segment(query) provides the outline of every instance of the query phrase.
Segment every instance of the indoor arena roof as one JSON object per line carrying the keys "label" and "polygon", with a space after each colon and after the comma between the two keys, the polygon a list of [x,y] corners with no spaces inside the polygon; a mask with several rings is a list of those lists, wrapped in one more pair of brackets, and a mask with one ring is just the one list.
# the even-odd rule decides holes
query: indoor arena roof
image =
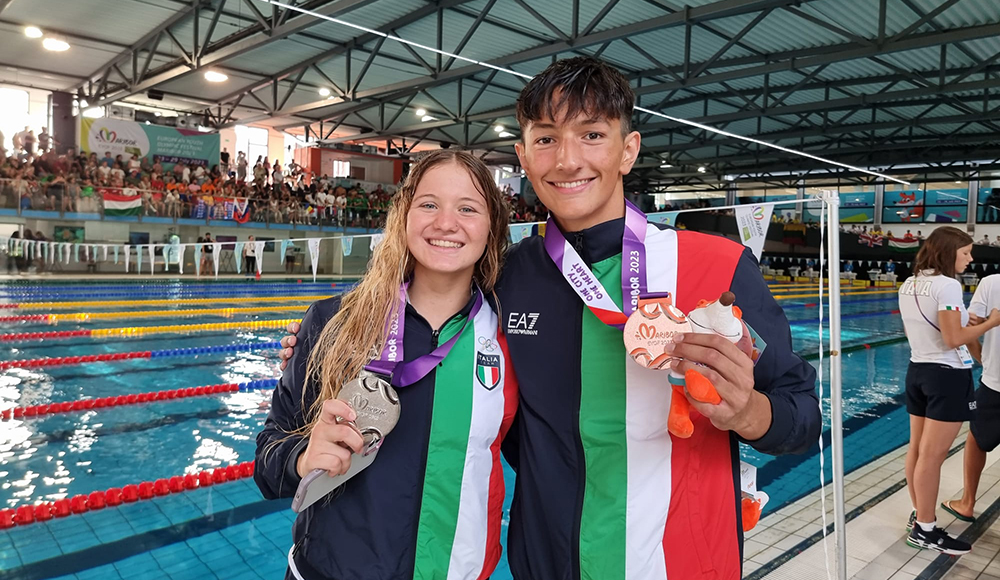
{"label": "indoor arena roof", "polygon": [[[328,142],[389,142],[400,151],[426,143],[445,143],[482,150],[495,162],[511,161],[517,133],[512,107],[524,81],[506,73],[444,57],[323,18],[328,16],[527,74],[539,72],[554,59],[582,54],[599,55],[628,74],[644,107],[860,166],[993,161],[1000,157],[1000,11],[995,0],[686,0],[687,5],[670,0],[287,0],[308,13],[257,0],[0,0],[0,81],[75,92],[92,104],[135,103],[206,115],[210,126],[258,123]],[[645,145],[635,175],[648,183],[700,178],[698,165],[714,176],[809,170],[822,166],[817,162],[642,114],[636,120]],[[68,52],[48,52],[22,31],[29,24],[71,43]],[[226,82],[208,83],[203,73],[210,70],[229,75]],[[162,92],[162,101],[149,98],[150,90]],[[499,123],[512,135],[494,130]]]}

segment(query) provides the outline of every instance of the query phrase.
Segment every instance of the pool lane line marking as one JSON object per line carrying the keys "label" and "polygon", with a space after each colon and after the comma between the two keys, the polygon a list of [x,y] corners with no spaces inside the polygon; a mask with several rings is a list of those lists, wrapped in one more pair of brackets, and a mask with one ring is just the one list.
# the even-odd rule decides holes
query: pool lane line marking
{"label": "pool lane line marking", "polygon": [[231,330],[285,329],[290,322],[300,322],[300,318],[292,319],[262,320],[219,323],[210,323],[183,325],[145,326],[79,330],[0,334],[0,342],[14,342],[37,341],[75,337],[130,337],[148,334],[175,333],[186,333],[212,331]]}

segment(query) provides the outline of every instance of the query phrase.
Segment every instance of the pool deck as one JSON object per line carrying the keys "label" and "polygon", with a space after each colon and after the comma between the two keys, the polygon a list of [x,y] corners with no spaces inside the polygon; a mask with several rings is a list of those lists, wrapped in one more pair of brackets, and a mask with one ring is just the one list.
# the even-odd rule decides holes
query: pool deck
{"label": "pool deck", "polygon": [[[972,553],[956,558],[909,547],[905,542],[905,523],[912,507],[905,485],[904,468],[906,446],[881,457],[845,476],[845,497],[847,513],[848,577],[860,580],[963,579],[1000,580],[1000,522],[995,521],[1000,510],[1000,451],[989,454],[980,486],[976,525],[960,522],[939,508],[937,512],[938,522],[953,534],[959,534],[974,545]],[[836,578],[835,539],[831,534],[822,540],[822,515],[819,493],[815,492],[763,518],[756,528],[746,535],[744,577],[750,580],[818,580],[828,578],[824,550],[829,563],[829,577]],[[963,450],[968,428],[963,426],[943,467],[939,500],[961,497],[963,484],[962,477]],[[829,484],[826,488],[826,501],[828,533],[832,533],[833,510],[832,490]]]}

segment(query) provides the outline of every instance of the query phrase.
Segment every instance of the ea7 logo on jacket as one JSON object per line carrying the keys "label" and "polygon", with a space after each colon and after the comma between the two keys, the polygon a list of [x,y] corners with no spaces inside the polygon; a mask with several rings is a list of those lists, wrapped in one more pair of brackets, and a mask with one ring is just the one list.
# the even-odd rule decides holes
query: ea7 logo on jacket
{"label": "ea7 logo on jacket", "polygon": [[477,359],[476,376],[479,382],[488,390],[492,390],[499,385],[501,377],[500,365],[501,365],[500,355],[496,354],[484,354],[477,351]]}
{"label": "ea7 logo on jacket", "polygon": [[511,312],[508,318],[507,333],[513,335],[537,335],[538,331],[533,329],[539,317],[539,313],[523,313]]}

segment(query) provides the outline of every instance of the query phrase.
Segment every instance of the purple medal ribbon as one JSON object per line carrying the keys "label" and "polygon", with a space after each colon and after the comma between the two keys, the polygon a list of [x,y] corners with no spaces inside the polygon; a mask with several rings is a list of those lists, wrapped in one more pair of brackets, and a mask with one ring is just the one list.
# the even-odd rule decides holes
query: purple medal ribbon
{"label": "purple medal ribbon", "polygon": [[621,271],[624,312],[611,299],[597,278],[565,237],[552,217],[547,222],[544,243],[548,254],[586,306],[604,323],[622,330],[628,317],[637,307],[639,298],[647,294],[647,289],[645,241],[647,220],[645,214],[629,201],[625,199],[625,225],[622,243],[622,266]]}
{"label": "purple medal ribbon", "polygon": [[371,372],[390,377],[390,384],[395,387],[405,387],[417,382],[429,373],[445,358],[483,306],[484,299],[481,291],[477,287],[475,301],[462,329],[446,342],[440,345],[431,352],[408,362],[404,362],[404,350],[403,341],[405,322],[405,304],[405,284],[400,290],[400,304],[395,318],[388,324],[386,342],[379,356],[364,367]]}

